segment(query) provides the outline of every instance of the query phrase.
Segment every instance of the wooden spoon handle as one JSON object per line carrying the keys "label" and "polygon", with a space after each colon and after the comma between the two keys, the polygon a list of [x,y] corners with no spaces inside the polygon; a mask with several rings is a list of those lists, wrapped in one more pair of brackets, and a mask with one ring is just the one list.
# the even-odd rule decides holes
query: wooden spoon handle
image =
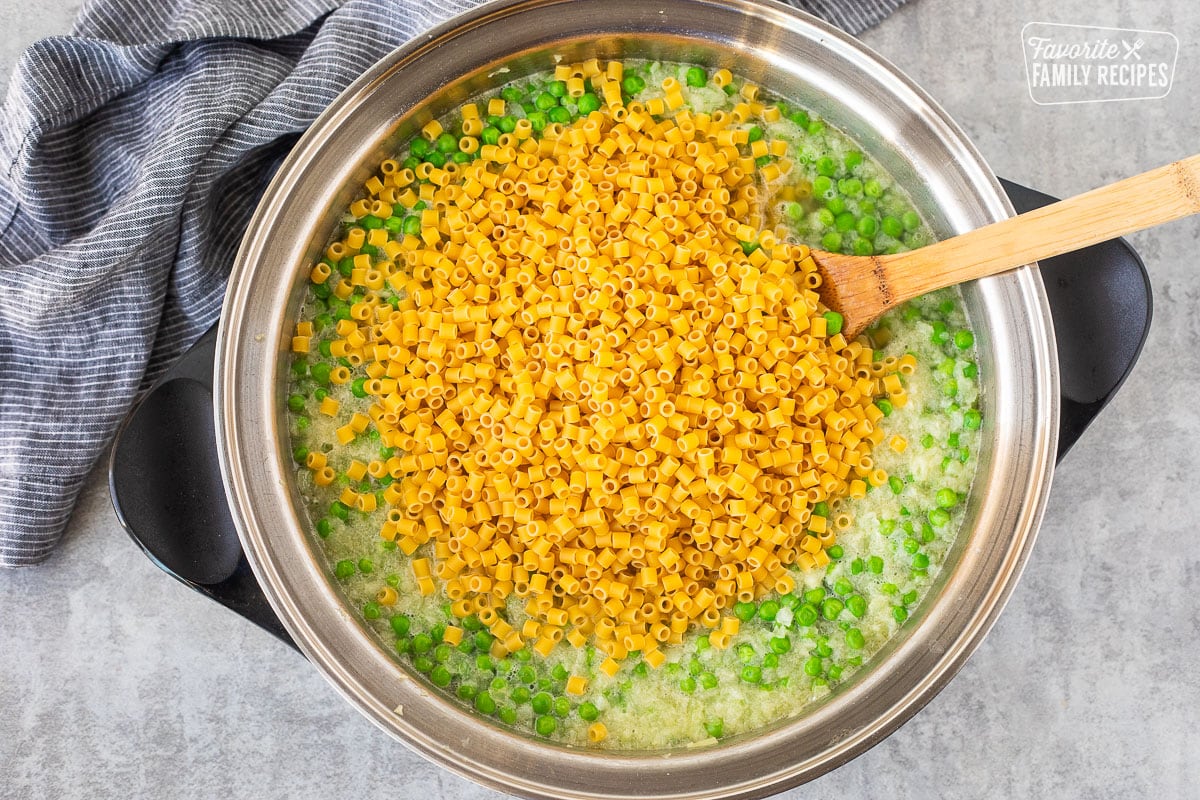
{"label": "wooden spoon handle", "polygon": [[896,302],[922,295],[928,291],[1006,271],[1043,258],[1047,258],[1200,212],[1200,155],[1195,155],[1059,202],[915,250],[878,258]]}

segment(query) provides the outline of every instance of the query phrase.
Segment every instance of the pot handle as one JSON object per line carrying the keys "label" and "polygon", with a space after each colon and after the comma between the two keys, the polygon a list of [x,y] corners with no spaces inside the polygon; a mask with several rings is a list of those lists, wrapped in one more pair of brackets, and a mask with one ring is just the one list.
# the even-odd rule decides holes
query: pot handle
{"label": "pot handle", "polygon": [[[1114,395],[1133,368],[1148,335],[1152,314],[1152,292],[1148,274],[1138,253],[1123,239],[1115,239],[1038,262],[1051,310],[1059,358],[1061,405],[1057,461],[1061,460]],[[1056,198],[1000,178],[1000,182],[1019,214],[1056,202]]]}
{"label": "pot handle", "polygon": [[246,618],[294,648],[294,642],[270,606],[245,557],[225,497],[216,451],[212,393],[217,325],[201,337],[136,406],[119,428],[109,463],[109,490],[116,515],[132,539],[159,568],[184,584]]}
{"label": "pot handle", "polygon": [[[295,648],[295,644],[267,601],[243,553],[227,504],[216,453],[212,401],[216,324],[166,374],[127,417],[117,434],[109,466],[110,493],[117,516],[133,540],[157,566],[184,584],[240,614]],[[1061,415],[1057,457],[1060,461],[1128,376],[1144,344],[1151,318],[1151,293],[1148,275],[1138,254],[1123,240],[1118,239],[1039,262],[1055,327],[1061,374]],[[1055,198],[1001,179],[1001,183],[1019,213],[1054,202]]]}

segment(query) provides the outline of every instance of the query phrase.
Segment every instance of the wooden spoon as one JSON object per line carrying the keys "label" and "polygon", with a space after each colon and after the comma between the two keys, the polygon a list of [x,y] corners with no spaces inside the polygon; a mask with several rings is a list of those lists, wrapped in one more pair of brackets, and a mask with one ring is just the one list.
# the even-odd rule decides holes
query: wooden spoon
{"label": "wooden spoon", "polygon": [[854,256],[815,250],[811,252],[823,281],[817,290],[824,305],[844,315],[843,333],[852,339],[876,318],[902,302],[934,290],[991,275],[1200,212],[1200,154],[1091,191],[915,250],[890,255]]}

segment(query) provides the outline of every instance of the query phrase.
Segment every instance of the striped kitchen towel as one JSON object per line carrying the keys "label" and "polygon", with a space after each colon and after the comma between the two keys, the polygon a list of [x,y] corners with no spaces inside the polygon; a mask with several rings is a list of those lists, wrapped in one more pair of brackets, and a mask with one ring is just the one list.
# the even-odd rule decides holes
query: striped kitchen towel
{"label": "striped kitchen towel", "polygon": [[[247,220],[273,170],[296,138],[347,84],[395,46],[477,3],[473,0],[96,0],[85,5],[70,35],[42,40],[23,53],[0,114],[0,475],[0,566],[32,565],[48,557],[62,533],[82,484],[140,390],[213,323],[219,311],[226,277]],[[856,33],[885,18],[905,0],[794,0],[793,4]]]}

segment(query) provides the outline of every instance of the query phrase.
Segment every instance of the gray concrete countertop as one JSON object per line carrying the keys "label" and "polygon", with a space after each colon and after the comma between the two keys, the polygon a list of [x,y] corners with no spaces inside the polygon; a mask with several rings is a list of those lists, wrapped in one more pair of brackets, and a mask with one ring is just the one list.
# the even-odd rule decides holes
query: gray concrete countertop
{"label": "gray concrete countertop", "polygon": [[[1200,616],[1194,600],[1200,588],[1200,433],[1200,282],[1195,269],[1200,221],[1194,219],[1130,237],[1145,259],[1154,282],[1155,322],[1140,363],[1125,386],[1060,467],[1038,542],[1023,577],[994,630],[950,685],[902,729],[856,761],[780,797],[995,798],[1185,798],[1200,793]],[[83,494],[61,549],[41,567],[0,574],[0,798],[424,797],[439,800],[500,797],[424,761],[374,728],[335,693],[300,656],[253,626],[162,575],[121,531],[108,500],[103,469],[97,469]],[[1061,197],[1200,151],[1200,7],[1188,0],[1019,0],[1012,2],[917,0],[863,38],[927,89],[960,122],[998,174]],[[1181,42],[1174,90],[1163,100],[1063,106],[1036,106],[1027,91],[1020,33],[1030,20],[1171,31]],[[0,2],[0,69],[6,77],[22,48],[38,36],[67,31],[77,3]]]}

